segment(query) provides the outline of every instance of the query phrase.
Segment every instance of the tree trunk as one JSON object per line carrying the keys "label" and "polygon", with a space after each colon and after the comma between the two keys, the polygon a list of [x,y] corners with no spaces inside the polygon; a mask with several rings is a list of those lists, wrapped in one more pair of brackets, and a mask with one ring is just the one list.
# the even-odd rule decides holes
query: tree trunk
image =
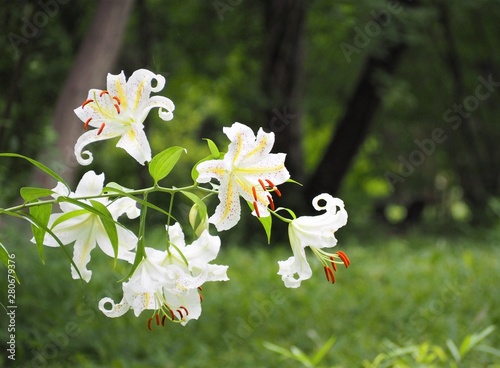
{"label": "tree trunk", "polygon": [[[263,64],[262,82],[261,86],[265,99],[264,104],[265,128],[274,132],[276,138],[273,152],[287,152],[286,165],[293,178],[299,182],[303,180],[304,170],[302,144],[302,126],[301,122],[303,112],[301,106],[303,91],[302,79],[303,75],[304,53],[304,28],[307,10],[305,0],[266,0],[264,4],[265,8],[265,20],[264,24],[266,41]],[[285,206],[293,202],[295,207],[300,207],[300,201],[302,197],[299,193],[300,188],[295,185],[288,185],[284,189],[287,194],[280,202]]]}
{"label": "tree trunk", "polygon": [[[43,153],[43,162],[47,163],[70,183],[75,181],[75,175],[79,167],[74,154],[74,146],[83,129],[83,124],[72,111],[85,100],[89,89],[105,87],[106,76],[113,66],[120,50],[127,22],[134,0],[100,0],[94,19],[87,32],[76,57],[75,61],[56,104],[54,115],[54,128],[58,135],[56,152],[47,151]],[[44,186],[51,186],[50,178],[36,173],[37,182]]]}
{"label": "tree trunk", "polygon": [[[347,104],[345,112],[338,123],[330,141],[321,160],[315,171],[306,184],[305,199],[309,201],[318,194],[325,192],[335,195],[339,192],[342,182],[353,162],[368,133],[368,129],[380,104],[381,100],[378,91],[378,85],[375,79],[376,75],[381,72],[392,74],[407,46],[402,40],[402,35],[396,42],[386,38],[381,34],[381,45],[387,45],[384,53],[379,52],[367,58],[357,84]],[[404,6],[417,6],[418,2],[409,0],[401,1]],[[395,24],[401,34],[403,26],[399,24]]]}
{"label": "tree trunk", "polygon": [[405,48],[403,44],[399,43],[390,47],[382,58],[369,57],[362,72],[358,83],[347,105],[345,113],[338,123],[332,138],[318,166],[306,186],[306,195],[310,199],[319,194],[325,192],[334,195],[338,193],[344,178],[367,135],[369,127],[380,104],[381,100],[377,90],[377,83],[374,79],[375,75],[381,71],[392,73],[396,66]]}

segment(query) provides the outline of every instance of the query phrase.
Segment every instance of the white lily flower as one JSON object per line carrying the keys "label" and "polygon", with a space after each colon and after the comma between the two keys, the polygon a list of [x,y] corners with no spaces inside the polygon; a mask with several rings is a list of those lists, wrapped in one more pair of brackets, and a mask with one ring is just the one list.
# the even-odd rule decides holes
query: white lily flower
{"label": "white lily flower", "polygon": [[[94,160],[91,151],[81,151],[90,143],[117,137],[121,137],[116,146],[124,149],[141,164],[151,161],[151,149],[143,128],[143,122],[152,108],[159,107],[159,117],[166,121],[172,120],[175,107],[172,101],[166,97],[158,96],[150,97],[151,92],[159,92],[165,86],[165,78],[148,70],[141,69],[134,72],[127,82],[123,71],[118,75],[107,74],[107,90],[90,89],[86,102],[74,110],[76,115],[83,121],[85,130],[90,126],[96,128],[86,132],[78,138],[75,148],[75,154],[78,162],[82,165],[88,165]],[[156,80],[156,86],[152,86],[152,80]],[[86,154],[87,158],[81,156]]]}
{"label": "white lily flower", "polygon": [[266,133],[260,128],[256,136],[250,128],[240,123],[234,123],[230,128],[226,127],[223,130],[231,142],[223,159],[219,160],[210,160],[200,163],[197,167],[199,174],[196,182],[207,183],[213,178],[217,179],[220,183],[218,195],[220,202],[213,215],[209,218],[209,222],[215,224],[218,231],[230,229],[239,221],[241,214],[240,196],[254,205],[254,215],[261,217],[269,217],[268,206],[274,211],[274,202],[269,192],[276,192],[279,197],[281,195],[276,186],[285,182],[291,177],[284,164],[286,155],[282,153],[270,154],[275,138],[274,133]]}
{"label": "white lily flower", "polygon": [[[343,201],[328,194],[324,193],[315,197],[312,203],[314,208],[318,211],[325,210],[325,213],[317,216],[304,216],[296,218],[290,222],[288,232],[293,254],[288,260],[278,262],[279,266],[279,270],[278,274],[282,276],[285,286],[291,288],[296,288],[300,286],[302,280],[306,280],[311,277],[312,271],[305,254],[305,247],[309,247],[320,260],[324,267],[327,280],[334,284],[335,280],[334,271],[336,271],[336,264],[341,263],[348,267],[350,262],[346,254],[341,251],[334,253],[327,253],[321,249],[333,247],[337,244],[337,240],[334,234],[338,229],[346,224],[348,216],[345,210]],[[319,204],[320,200],[326,203],[322,206]]]}
{"label": "white lily flower", "polygon": [[[90,252],[98,245],[104,253],[114,258],[114,252],[110,240],[99,216],[94,213],[86,211],[74,204],[66,202],[59,203],[62,213],[52,214],[49,219],[48,226],[64,245],[74,242],[74,249],[73,260],[81,274],[82,278],[87,282],[90,280],[92,272],[85,267],[91,259]],[[104,174],[96,175],[95,171],[88,171],[81,179],[74,193],[69,191],[61,182],[54,189],[53,197],[66,196],[73,198],[95,196],[102,193],[104,181]],[[115,221],[125,212],[130,219],[138,217],[140,213],[134,201],[129,198],[121,198],[112,202],[105,198],[94,198],[93,200],[101,203],[106,206]],[[117,225],[118,243],[118,259],[133,262],[135,255],[131,250],[137,246],[137,238],[134,233]],[[75,211],[82,211],[83,213],[57,224],[52,228],[54,222],[62,216]],[[45,234],[44,245],[55,247],[60,246],[50,234]],[[72,277],[75,279],[79,278],[77,271],[71,265]],[[91,205],[89,201],[83,200],[82,202]]]}
{"label": "white lily flower", "polygon": [[[227,281],[227,266],[208,264],[217,256],[220,246],[220,239],[216,236],[211,236],[206,230],[191,245],[186,245],[180,225],[176,224],[167,228],[170,245],[168,251],[160,251],[146,246],[146,257],[141,262],[129,280],[123,284],[123,300],[116,305],[110,297],[103,298],[99,303],[99,309],[107,316],[112,318],[121,316],[131,308],[137,317],[143,310],[153,310],[156,323],[164,325],[166,319],[185,325],[189,320],[196,319],[201,315],[201,302],[202,298],[200,293],[202,284],[207,281]],[[151,328],[152,316],[148,322],[148,327]],[[108,303],[112,305],[110,309],[104,307]]]}

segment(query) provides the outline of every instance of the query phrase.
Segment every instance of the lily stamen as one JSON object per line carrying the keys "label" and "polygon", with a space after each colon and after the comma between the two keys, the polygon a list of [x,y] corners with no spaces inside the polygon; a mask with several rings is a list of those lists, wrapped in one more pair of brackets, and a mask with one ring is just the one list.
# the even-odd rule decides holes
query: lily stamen
{"label": "lily stamen", "polygon": [[347,255],[342,251],[339,251],[335,254],[337,254],[340,259],[341,259],[344,264],[346,268],[348,268],[350,264],[350,261]]}
{"label": "lily stamen", "polygon": [[116,109],[118,114],[120,114],[120,109],[119,104],[114,104],[114,106]]}
{"label": "lily stamen", "polygon": [[330,256],[331,264],[334,271],[337,271],[337,267],[335,262],[334,260],[334,256],[332,256],[334,255]]}
{"label": "lily stamen", "polygon": [[92,119],[92,117],[91,117],[87,119],[84,124],[84,130],[88,130],[88,126],[90,122]]}
{"label": "lily stamen", "polygon": [[105,94],[108,94],[109,96],[109,92],[107,90],[103,90],[99,95],[99,97],[101,97]]}
{"label": "lily stamen", "polygon": [[258,183],[259,182],[261,186],[264,191],[267,191],[267,188],[264,183],[262,179],[258,179]]}
{"label": "lily stamen", "polygon": [[258,218],[260,218],[260,214],[258,208],[257,203],[255,200],[253,203],[254,209]]}
{"label": "lily stamen", "polygon": [[333,270],[327,266],[324,266],[324,268],[326,276],[327,281],[331,282],[333,285],[335,282],[335,278]]}
{"label": "lily stamen", "polygon": [[271,196],[272,195],[267,195],[268,200],[272,211],[276,210],[275,209],[274,201],[273,200]]}
{"label": "lily stamen", "polygon": [[92,99],[87,99],[87,100],[83,102],[81,107],[83,108],[88,104],[92,102],[94,102],[94,100]]}
{"label": "lily stamen", "polygon": [[118,103],[116,104],[121,105],[121,101],[117,96],[113,96],[112,99],[113,99]]}
{"label": "lily stamen", "polygon": [[102,132],[105,126],[105,123],[102,123],[97,133],[97,135],[100,135]]}
{"label": "lily stamen", "polygon": [[256,202],[258,200],[255,186],[252,186],[252,190],[253,196]]}

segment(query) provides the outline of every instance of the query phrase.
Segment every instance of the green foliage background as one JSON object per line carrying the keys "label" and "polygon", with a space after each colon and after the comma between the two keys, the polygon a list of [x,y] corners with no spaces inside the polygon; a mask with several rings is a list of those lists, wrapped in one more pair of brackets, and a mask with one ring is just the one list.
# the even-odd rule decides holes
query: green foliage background
{"label": "green foliage background", "polygon": [[[437,126],[450,132],[442,114],[476,90],[479,76],[498,78],[500,38],[498,19],[500,3],[494,0],[466,1],[440,1],[448,7],[466,94],[457,100],[446,59],[447,39],[443,36],[434,2],[428,0],[420,8],[397,15],[409,26],[404,36],[409,46],[394,76],[379,75],[383,105],[375,117],[369,135],[346,178],[341,193],[350,216],[348,226],[339,233],[340,245],[351,257],[352,267],[339,272],[337,285],[325,284],[320,264],[315,264],[314,277],[297,290],[285,290],[277,274],[277,261],[290,257],[289,246],[263,248],[266,240],[263,232],[248,238],[236,233],[226,235],[218,264],[229,264],[231,282],[204,286],[203,317],[185,327],[174,325],[147,331],[147,314],[137,318],[131,313],[114,321],[103,316],[96,307],[103,296],[122,297],[117,280],[127,272],[119,267],[110,272],[111,261],[94,257],[91,266],[96,276],[88,286],[71,279],[67,260],[59,249],[46,250],[46,266],[40,262],[34,245],[29,242],[29,228],[16,223],[2,228],[2,241],[16,256],[21,285],[17,285],[17,336],[19,362],[33,365],[40,352],[50,367],[134,367],[277,366],[280,357],[262,347],[265,341],[312,351],[333,335],[338,339],[326,359],[326,364],[351,367],[374,358],[382,349],[383,338],[399,343],[442,343],[449,338],[459,341],[463,336],[491,325],[500,326],[500,297],[496,291],[500,240],[498,192],[477,223],[470,223],[472,210],[464,200],[454,164],[467,159],[461,130],[453,133],[416,171],[393,191],[383,175],[389,170],[397,172],[400,155],[407,157],[416,148],[414,139],[425,140]],[[163,94],[176,102],[175,119],[166,123],[151,114],[146,124],[154,153],[176,144],[189,150],[167,179],[177,186],[189,184],[191,166],[209,153],[202,138],[209,137],[223,147],[227,142],[221,128],[237,121],[267,127],[256,112],[263,104],[260,88],[263,42],[262,1],[244,1],[219,17],[212,1],[146,0],[147,18],[134,11],[128,26],[123,50],[115,69],[109,72],[131,74],[136,68],[148,68],[168,78]],[[0,151],[36,156],[43,148],[54,144],[57,133],[51,127],[52,108],[94,12],[95,1],[75,1],[63,6],[20,51],[13,47],[6,34],[21,32],[22,20],[40,9],[36,1],[2,3],[0,10],[0,50]],[[363,28],[373,18],[371,11],[387,8],[387,1],[343,1],[311,0],[306,30],[307,57],[305,62],[304,125],[303,141],[307,174],[313,172],[354,88],[366,56],[384,49],[376,36],[369,45],[347,61],[340,48],[342,42],[353,44],[357,27]],[[107,158],[93,165],[93,170],[106,172],[106,182],[115,181],[127,187],[137,187],[149,180],[112,141],[91,146],[94,156]],[[488,167],[478,166],[478,170],[498,171],[499,111],[498,92],[494,92],[471,114],[478,127],[477,143],[490,154]],[[395,223],[405,217],[404,203],[419,197],[430,198],[431,205],[424,211],[424,223],[410,231],[378,223],[373,217],[373,206],[388,202],[387,215]],[[0,202],[3,206],[17,200],[19,187],[28,184],[33,171],[23,163],[0,160]],[[273,296],[281,297],[269,316],[246,328]],[[494,358],[477,353],[463,366],[490,367]],[[457,299],[446,303],[442,297],[451,283]],[[147,236],[153,242],[162,236],[160,218],[158,229]],[[500,346],[500,337],[497,331],[487,341],[492,346]],[[187,205],[179,204],[178,211],[186,216]],[[0,342],[7,338],[2,324]]]}

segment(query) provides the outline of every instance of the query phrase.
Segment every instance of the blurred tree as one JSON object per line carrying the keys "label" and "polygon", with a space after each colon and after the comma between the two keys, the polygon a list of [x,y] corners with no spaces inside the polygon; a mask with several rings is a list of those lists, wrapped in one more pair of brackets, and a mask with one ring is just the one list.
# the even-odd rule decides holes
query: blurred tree
{"label": "blurred tree", "polygon": [[[265,98],[265,120],[269,125],[263,127],[269,129],[275,133],[275,152],[287,152],[286,165],[293,178],[301,183],[304,179],[303,140],[302,119],[303,111],[302,107],[303,93],[303,68],[305,53],[304,45],[305,39],[304,30],[307,17],[307,9],[306,2],[299,0],[264,0],[264,30],[263,34],[265,47],[264,51],[262,79],[261,87]],[[288,206],[293,203],[295,208],[300,209],[303,205],[301,201],[300,188],[296,186],[290,186],[286,189],[288,195],[282,200],[283,205]]]}
{"label": "blurred tree", "polygon": [[[307,183],[305,196],[310,200],[319,193],[325,192],[337,194],[346,175],[367,136],[369,127],[373,120],[381,102],[379,74],[389,75],[393,73],[406,46],[403,35],[404,26],[396,20],[382,31],[378,44],[379,48],[367,57],[354,90],[347,104],[343,115],[337,124],[335,130],[322,158]],[[372,22],[376,21],[379,25],[379,31],[382,27],[382,23],[390,23],[390,14],[386,9],[386,13],[381,13]],[[401,4],[415,6],[416,2],[406,1]],[[391,32],[394,27],[399,35],[395,37]],[[352,44],[351,49],[357,49]]]}
{"label": "blurred tree", "polygon": [[[78,167],[73,151],[74,144],[82,131],[82,125],[73,112],[73,108],[77,107],[86,97],[89,89],[101,87],[105,89],[104,83],[107,73],[111,70],[120,50],[127,22],[134,0],[101,0],[96,10],[95,17],[87,32],[79,50],[70,72],[57,101],[53,118],[54,130],[58,133],[56,158],[53,165],[57,163],[57,168],[63,174],[68,182],[74,182],[76,171]],[[47,176],[39,176],[37,181],[48,187]],[[54,151],[48,153],[54,154]]]}

